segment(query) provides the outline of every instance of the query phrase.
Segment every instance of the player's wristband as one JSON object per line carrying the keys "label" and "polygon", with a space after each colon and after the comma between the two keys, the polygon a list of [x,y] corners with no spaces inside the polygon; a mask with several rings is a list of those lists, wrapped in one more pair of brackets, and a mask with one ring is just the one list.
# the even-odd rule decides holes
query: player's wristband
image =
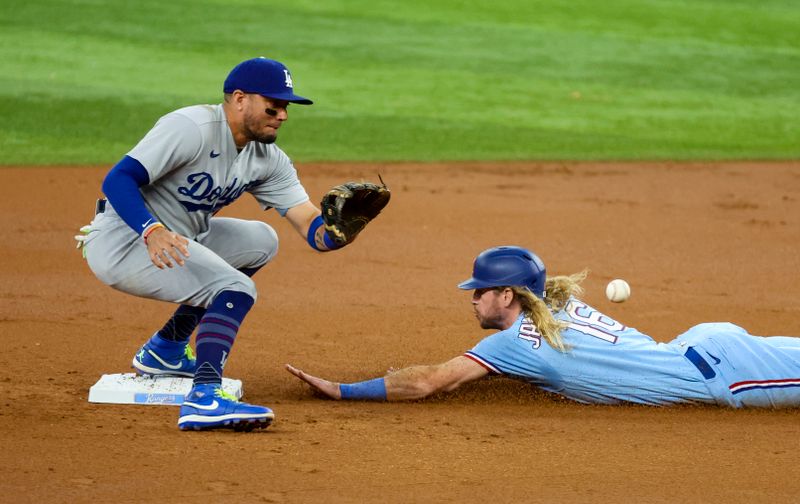
{"label": "player's wristband", "polygon": [[341,384],[339,385],[342,400],[374,400],[385,401],[387,397],[384,377],[371,380],[348,384]]}
{"label": "player's wristband", "polygon": [[339,248],[330,238],[327,233],[323,231],[322,235],[323,237],[323,246],[326,248],[320,248],[316,240],[316,236],[318,229],[325,223],[321,215],[318,215],[310,224],[307,236],[307,242],[315,250],[323,252]]}
{"label": "player's wristband", "polygon": [[147,239],[150,234],[156,229],[161,228],[166,228],[163,224],[159,222],[155,222],[147,227],[142,233],[142,237],[146,245],[147,243]]}

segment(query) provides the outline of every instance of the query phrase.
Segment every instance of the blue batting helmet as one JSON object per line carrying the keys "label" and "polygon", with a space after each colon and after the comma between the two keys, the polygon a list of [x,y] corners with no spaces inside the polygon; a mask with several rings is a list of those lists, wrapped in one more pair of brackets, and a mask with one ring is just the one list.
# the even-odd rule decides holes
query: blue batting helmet
{"label": "blue batting helmet", "polygon": [[517,286],[526,287],[539,298],[544,298],[545,292],[546,271],[543,263],[537,255],[523,248],[515,246],[501,246],[488,249],[479,254],[474,262],[472,278],[460,283],[458,287],[466,290],[493,287],[508,286]]}

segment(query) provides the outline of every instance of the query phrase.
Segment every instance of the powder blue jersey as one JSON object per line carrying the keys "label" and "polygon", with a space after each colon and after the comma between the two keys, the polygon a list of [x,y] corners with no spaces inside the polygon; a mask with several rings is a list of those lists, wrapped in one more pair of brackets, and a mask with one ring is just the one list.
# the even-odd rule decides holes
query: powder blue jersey
{"label": "powder blue jersey", "polygon": [[568,351],[560,353],[544,341],[534,325],[521,314],[512,327],[483,339],[466,355],[492,372],[527,381],[547,391],[554,392],[579,402],[609,404],[628,402],[658,405],[676,403],[715,403],[699,371],[683,354],[678,345],[659,343],[634,328],[627,327],[572,297],[564,309],[553,315],[568,325],[560,332]]}
{"label": "powder blue jersey", "polygon": [[659,343],[635,329],[623,325],[575,298],[571,298],[565,308],[553,315],[567,325],[561,332],[567,351],[559,352],[546,343],[530,320],[521,315],[512,327],[485,338],[464,355],[492,372],[527,381],[543,389],[583,403],[610,404],[625,402],[655,405],[683,403],[709,403],[733,407],[800,407],[800,338],[781,336],[765,337],[750,335],[742,328],[730,323],[706,323],[695,326],[668,343]]}

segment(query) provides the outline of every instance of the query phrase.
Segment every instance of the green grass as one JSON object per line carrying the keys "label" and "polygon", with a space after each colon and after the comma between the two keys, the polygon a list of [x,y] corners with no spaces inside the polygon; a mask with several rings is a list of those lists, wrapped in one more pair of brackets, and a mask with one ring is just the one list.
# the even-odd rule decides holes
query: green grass
{"label": "green grass", "polygon": [[544,1],[408,0],[401,2],[381,0],[194,0],[153,1],[5,0],[0,16],[0,164],[57,164],[112,163],[126,153],[163,113],[188,104],[220,102],[222,81],[232,66],[246,58],[263,55],[284,61],[293,71],[296,91],[316,101],[313,107],[293,106],[279,144],[296,160],[735,159],[798,159],[800,153],[800,4],[795,0],[605,0]]}

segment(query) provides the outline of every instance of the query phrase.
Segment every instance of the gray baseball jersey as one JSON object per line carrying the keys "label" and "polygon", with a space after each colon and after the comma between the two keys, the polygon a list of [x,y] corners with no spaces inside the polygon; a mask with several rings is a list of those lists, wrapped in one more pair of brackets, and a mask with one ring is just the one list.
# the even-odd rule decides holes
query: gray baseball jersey
{"label": "gray baseball jersey", "polygon": [[211,216],[246,192],[251,193],[263,208],[287,209],[309,200],[308,195],[298,180],[296,171],[285,153],[275,145],[250,142],[238,153],[221,105],[203,105],[183,108],[163,116],[150,131],[128,154],[142,164],[149,174],[150,184],[140,188],[148,210],[170,229],[190,239],[188,246],[190,255],[184,266],[159,271],[152,263],[139,231],[132,230],[109,204],[104,212],[96,216],[85,244],[86,258],[91,269],[100,280],[116,289],[138,296],[198,306],[207,306],[221,290],[234,288],[255,298],[257,294],[252,280],[237,269],[260,267],[272,259],[278,251],[278,236],[270,226],[262,222]]}
{"label": "gray baseball jersey", "polygon": [[288,157],[277,145],[250,141],[242,151],[238,152],[221,105],[199,105],[183,108],[163,116],[150,131],[128,154],[142,164],[149,174],[150,184],[141,189],[148,210],[171,230],[192,239],[208,230],[208,220],[216,211],[232,202],[245,192],[251,193],[263,208],[287,209],[309,200]]}

